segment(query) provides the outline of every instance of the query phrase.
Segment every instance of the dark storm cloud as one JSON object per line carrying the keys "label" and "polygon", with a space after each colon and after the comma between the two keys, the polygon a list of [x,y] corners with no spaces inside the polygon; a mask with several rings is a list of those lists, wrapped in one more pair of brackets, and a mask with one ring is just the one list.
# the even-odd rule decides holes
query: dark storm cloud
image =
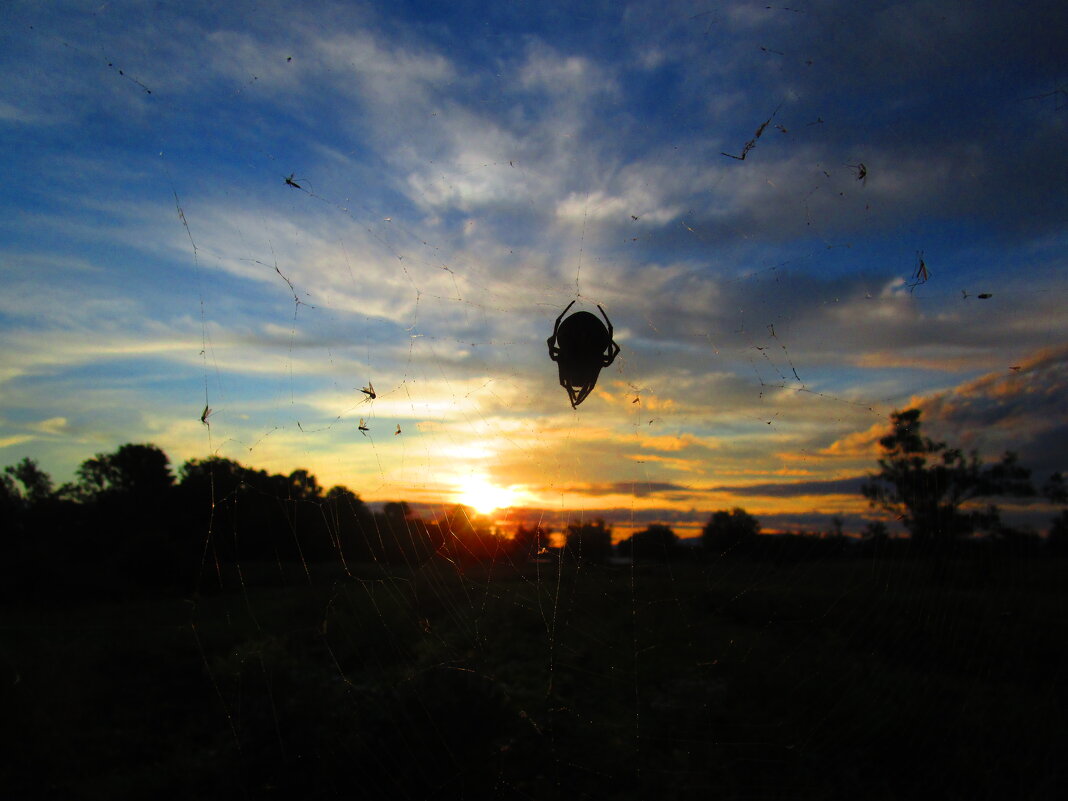
{"label": "dark storm cloud", "polygon": [[[920,215],[955,218],[977,213],[1001,233],[1032,235],[1060,227],[1068,205],[1060,180],[1068,169],[1063,91],[1067,66],[1062,33],[1068,29],[1068,5],[1052,3],[976,4],[952,2],[857,3],[830,0],[792,9],[737,2],[695,15],[692,6],[658,6],[656,11],[628,10],[625,28],[635,55],[660,54],[645,83],[660,86],[660,103],[673,105],[675,154],[691,188],[678,194],[691,210],[687,224],[711,241],[727,240],[754,225],[771,222],[783,238],[806,233],[797,203],[804,193],[810,220],[828,233],[870,225],[874,219],[901,223]],[[703,168],[725,164],[720,151],[737,152],[765,119],[772,121],[744,162],[731,163],[740,172],[774,172],[774,184],[739,199],[730,179]],[[865,197],[859,193],[845,165],[864,161],[869,170]],[[664,246],[691,247],[682,226],[666,227]],[[701,109],[695,98],[716,98],[716,106]],[[700,123],[677,130],[681,118]],[[726,208],[717,195],[720,188],[730,200]]]}
{"label": "dark storm cloud", "polygon": [[1010,450],[1019,454],[1021,463],[1041,474],[1068,468],[1068,425],[1065,421],[1065,398],[1068,394],[1068,346],[1044,350],[1016,365],[1007,365],[1004,370],[988,374],[948,391],[925,398],[919,405],[939,436],[963,440],[964,447],[995,451]]}
{"label": "dark storm cloud", "polygon": [[[947,156],[960,167],[947,175],[927,211],[940,214],[979,214],[1002,229],[1037,231],[1061,226],[1065,217],[1066,197],[1056,176],[1063,176],[1068,168],[1068,150],[1060,145],[1065,136],[1065,117],[1052,100],[1034,97],[1063,87],[1066,66],[1064,31],[1068,29],[1068,5],[1053,3],[986,4],[943,2],[856,4],[836,0],[816,3],[791,32],[790,43],[815,60],[812,69],[784,73],[781,84],[799,94],[799,104],[819,109],[827,123],[819,129],[825,146],[849,147],[863,160],[866,151],[883,161],[875,169],[895,169],[895,162],[920,154],[934,162]],[[863,103],[864,115],[854,112]]]}
{"label": "dark storm cloud", "polygon": [[634,497],[665,496],[673,499],[678,496],[685,497],[691,497],[694,491],[690,488],[683,485],[666,482],[632,481],[619,481],[615,482],[558,488],[560,491],[572,494],[592,496],[619,495],[630,495]]}
{"label": "dark storm cloud", "polygon": [[771,497],[780,498],[825,495],[859,495],[861,486],[866,477],[852,477],[844,479],[822,480],[795,482],[773,483],[739,486],[722,485],[709,488],[709,492],[720,492],[743,497]]}
{"label": "dark storm cloud", "polygon": [[[627,344],[629,359],[648,360],[648,375],[671,374],[674,390],[682,389],[681,375],[748,362],[751,367],[735,377],[739,399],[751,401],[754,369],[769,383],[796,383],[811,382],[824,374],[810,372],[814,368],[855,368],[854,372],[890,368],[961,370],[988,363],[989,354],[1009,346],[1028,353],[1047,338],[1040,327],[1021,326],[1014,315],[1002,313],[971,293],[966,297],[941,263],[930,285],[916,294],[888,288],[896,280],[900,282],[914,263],[914,253],[901,259],[902,270],[895,279],[891,263],[883,275],[863,265],[863,255],[846,254],[836,267],[821,273],[790,266],[754,272],[736,281],[697,268],[681,268],[661,280],[649,278],[654,271],[636,268],[625,282],[640,288],[619,299],[633,308],[617,315],[617,323],[628,319],[635,329]],[[1027,304],[1036,320],[1055,320],[1059,314],[1055,296],[1029,293],[1022,276],[1008,276],[998,281],[998,302],[1008,309]]]}

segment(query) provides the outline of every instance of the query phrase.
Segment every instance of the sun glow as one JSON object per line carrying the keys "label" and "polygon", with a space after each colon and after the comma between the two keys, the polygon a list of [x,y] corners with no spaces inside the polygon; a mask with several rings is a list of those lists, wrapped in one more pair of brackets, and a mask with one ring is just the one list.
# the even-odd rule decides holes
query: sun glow
{"label": "sun glow", "polygon": [[510,506],[516,501],[517,493],[511,489],[494,486],[483,476],[475,476],[464,481],[459,489],[458,502],[473,509],[480,514],[488,514],[496,510]]}

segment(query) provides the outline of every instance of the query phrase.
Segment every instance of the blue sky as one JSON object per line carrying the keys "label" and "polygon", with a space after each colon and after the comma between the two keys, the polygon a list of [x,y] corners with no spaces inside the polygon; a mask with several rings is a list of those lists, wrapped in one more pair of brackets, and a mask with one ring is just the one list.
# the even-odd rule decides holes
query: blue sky
{"label": "blue sky", "polygon": [[[865,506],[849,482],[873,466],[874,444],[891,411],[919,404],[933,434],[993,456],[1010,447],[1040,475],[1065,467],[1068,318],[1065,314],[1067,12],[1054,3],[801,3],[768,7],[766,2],[535,4],[174,4],[5,3],[1,49],[0,132],[7,190],[1,199],[0,458],[8,465],[28,454],[63,481],[83,459],[126,442],[154,442],[180,462],[215,453],[275,471],[304,467],[373,501],[400,498],[440,505],[487,486],[518,507],[607,513],[622,527],[655,519],[694,523],[714,509],[741,503],[771,527],[819,525],[835,513],[858,525]],[[572,411],[544,346],[555,318],[569,304],[609,313],[622,351],[585,404]],[[930,279],[909,288],[921,253]]]}

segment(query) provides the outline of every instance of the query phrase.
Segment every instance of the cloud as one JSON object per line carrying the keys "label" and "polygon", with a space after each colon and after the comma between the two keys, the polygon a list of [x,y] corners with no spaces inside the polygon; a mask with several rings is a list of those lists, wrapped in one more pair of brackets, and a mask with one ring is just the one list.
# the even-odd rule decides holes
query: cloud
{"label": "cloud", "polygon": [[69,420],[65,417],[57,416],[29,424],[29,428],[43,434],[53,436],[59,436],[68,433],[69,429]]}
{"label": "cloud", "polygon": [[[1061,357],[1033,365],[1021,356],[1063,338],[1063,116],[1025,95],[1048,91],[1056,29],[1032,30],[1022,21],[1057,22],[1064,14],[1030,5],[989,14],[940,2],[864,9],[826,1],[794,11],[735,1],[704,12],[673,2],[654,8],[624,5],[585,24],[553,5],[489,18],[494,37],[477,36],[450,15],[412,18],[397,7],[259,5],[133,15],[119,2],[90,17],[19,10],[35,27],[3,57],[11,82],[0,93],[2,123],[26,156],[10,168],[4,265],[5,404],[68,420],[71,436],[140,430],[172,438],[191,453],[207,441],[198,419],[206,386],[215,409],[211,445],[283,460],[315,460],[320,470],[382,489],[437,487],[442,470],[486,452],[508,484],[620,489],[638,475],[662,507],[687,504],[698,487],[763,487],[771,503],[805,487],[780,482],[781,470],[800,467],[828,486],[869,466],[891,409],[922,402],[933,432],[989,450],[1022,446],[1037,463],[1052,465],[1064,433],[1056,426]],[[581,410],[569,409],[544,345],[557,314],[577,296],[588,311],[604,304],[623,350]],[[399,460],[379,464],[352,422],[373,416],[377,452]],[[923,249],[932,279],[911,291],[904,284]],[[738,149],[776,111],[744,163],[721,155]],[[380,391],[373,413],[358,391],[370,379]],[[31,436],[22,422],[3,436]]]}
{"label": "cloud", "polygon": [[866,479],[862,477],[848,477],[850,478],[744,485],[722,485],[709,488],[709,492],[721,492],[743,497],[766,497],[777,498],[844,495],[855,496],[860,495],[860,486]]}
{"label": "cloud", "polygon": [[[1051,346],[1036,351],[1015,365],[984,374],[948,389],[924,395],[917,395],[900,404],[897,410],[920,408],[926,434],[937,441],[944,440],[952,447],[979,450],[984,457],[991,458],[1006,450],[1016,452],[1024,466],[1043,474],[1063,468],[1063,455],[1068,444],[1068,426],[1063,421],[1063,399],[1068,391],[1068,346]],[[889,420],[839,438],[821,450],[820,455],[834,457],[874,457],[878,452],[878,440],[889,432]]]}
{"label": "cloud", "polygon": [[975,448],[984,452],[1010,450],[1019,454],[1022,465],[1042,472],[1063,469],[1068,445],[1068,425],[1064,423],[1063,401],[1068,389],[1068,346],[1053,346],[1043,349],[1002,370],[985,374],[954,389],[920,399],[917,405],[938,433],[950,432],[960,438],[960,444],[968,449]]}
{"label": "cloud", "polygon": [[33,441],[36,437],[29,435],[12,435],[10,436],[0,437],[0,448],[4,448],[13,447],[24,443]]}
{"label": "cloud", "polygon": [[641,498],[652,496],[661,496],[667,494],[681,494],[688,497],[692,494],[693,490],[687,486],[666,482],[639,481],[635,480],[606,483],[554,487],[555,491],[565,494],[572,494],[592,496],[620,495]]}
{"label": "cloud", "polygon": [[619,88],[616,81],[603,66],[583,56],[566,55],[539,40],[531,40],[527,48],[524,61],[519,67],[517,73],[519,84],[525,89],[545,92],[568,103],[579,103],[587,101],[590,97],[601,94],[615,94]]}

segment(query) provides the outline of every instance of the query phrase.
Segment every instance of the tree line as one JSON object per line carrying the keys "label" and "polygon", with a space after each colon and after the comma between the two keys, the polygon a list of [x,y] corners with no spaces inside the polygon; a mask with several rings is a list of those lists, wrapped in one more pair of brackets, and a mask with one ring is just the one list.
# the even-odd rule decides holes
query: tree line
{"label": "tree line", "polygon": [[[175,475],[166,454],[153,444],[128,444],[83,461],[73,482],[57,487],[30,457],[4,469],[0,479],[0,568],[6,592],[49,586],[55,592],[178,590],[211,585],[219,566],[254,561],[302,564],[306,573],[316,563],[418,565],[436,554],[459,564],[504,561],[520,564],[537,555],[602,562],[616,556],[641,560],[746,556],[798,558],[896,549],[943,558],[976,536],[1021,552],[1068,553],[1068,509],[1061,509],[1043,543],[1036,535],[1006,526],[993,499],[1041,496],[1062,507],[1068,504],[1068,487],[1058,472],[1038,491],[1031,485],[1030,474],[1010,452],[992,464],[923,435],[919,409],[892,414],[890,430],[880,441],[878,468],[860,488],[872,507],[886,517],[869,523],[861,538],[845,536],[839,518],[821,534],[762,536],[759,520],[741,508],[714,511],[702,531],[699,548],[685,548],[671,527],[655,523],[614,545],[611,529],[603,519],[567,526],[562,549],[552,548],[550,530],[522,525],[503,533],[460,505],[433,521],[424,521],[403,501],[387,503],[376,512],[346,485],[324,489],[307,469],[274,475],[222,457],[188,460]],[[904,541],[891,539],[887,523],[900,522],[910,536]]]}
{"label": "tree line", "polygon": [[188,460],[174,476],[167,455],[153,444],[124,444],[111,454],[98,454],[80,464],[76,480],[58,488],[30,457],[5,468],[0,480],[0,569],[6,590],[48,586],[58,592],[129,591],[207,588],[221,580],[222,566],[245,562],[300,563],[309,575],[317,564],[415,565],[437,553],[460,564],[505,559],[524,561],[548,542],[548,531],[520,526],[506,537],[462,506],[453,507],[433,522],[424,521],[403,501],[386,503],[375,512],[351,489],[341,484],[324,490],[314,475],[303,469],[276,475],[221,457]]}

